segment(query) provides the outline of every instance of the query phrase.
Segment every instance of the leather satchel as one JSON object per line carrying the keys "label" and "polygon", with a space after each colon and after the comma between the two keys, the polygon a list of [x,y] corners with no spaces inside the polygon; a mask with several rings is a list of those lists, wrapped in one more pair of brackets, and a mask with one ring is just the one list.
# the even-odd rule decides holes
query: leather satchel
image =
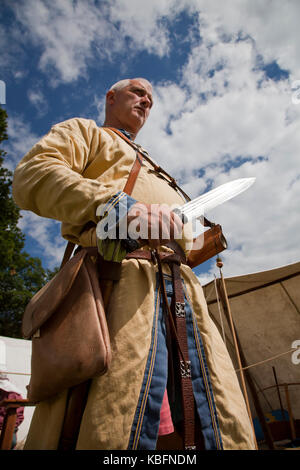
{"label": "leather satchel", "polygon": [[47,399],[68,388],[105,373],[111,361],[111,352],[109,335],[98,277],[98,266],[95,260],[97,256],[97,248],[82,248],[78,253],[74,255],[48,283],[31,299],[23,315],[22,332],[24,337],[32,340],[31,377],[28,389],[28,399],[35,402]]}

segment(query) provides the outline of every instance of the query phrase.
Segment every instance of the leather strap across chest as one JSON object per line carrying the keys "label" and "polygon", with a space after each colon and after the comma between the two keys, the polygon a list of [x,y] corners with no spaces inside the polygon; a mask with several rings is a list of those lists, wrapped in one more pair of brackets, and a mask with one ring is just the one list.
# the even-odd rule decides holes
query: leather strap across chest
{"label": "leather strap across chest", "polygon": [[[172,187],[184,197],[186,201],[190,201],[191,199],[183,190],[177,183],[175,179],[171,176],[163,169],[152,160],[147,152],[139,145],[127,138],[122,132],[115,128],[110,127],[106,127],[102,129],[109,129],[115,133],[124,140],[132,147],[136,150],[137,157],[132,168],[130,173],[124,190],[127,194],[131,194],[133,188],[138,175],[142,165],[143,165],[143,159],[147,160],[153,168],[152,172],[156,174],[158,177],[162,178]],[[216,225],[203,216],[201,219],[202,224],[206,227],[212,227]]]}
{"label": "leather strap across chest", "polygon": [[162,168],[154,162],[146,151],[139,145],[127,138],[122,132],[117,129],[110,127],[105,127],[102,129],[109,129],[115,133],[129,144],[130,146],[136,150],[137,154],[141,160],[141,165],[138,171],[142,165],[142,160],[145,159],[153,167],[153,171],[158,177],[162,178],[172,187],[177,191],[181,193],[187,201],[190,201],[190,198],[182,189],[177,183],[175,179],[171,176]]}

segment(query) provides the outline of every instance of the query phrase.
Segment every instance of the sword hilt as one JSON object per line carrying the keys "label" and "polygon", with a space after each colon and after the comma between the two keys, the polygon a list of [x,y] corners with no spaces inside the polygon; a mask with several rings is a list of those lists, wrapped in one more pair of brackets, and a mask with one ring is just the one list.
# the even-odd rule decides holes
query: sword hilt
{"label": "sword hilt", "polygon": [[183,224],[187,223],[188,221],[188,217],[182,212],[180,208],[176,208],[171,211],[176,214],[181,220]]}

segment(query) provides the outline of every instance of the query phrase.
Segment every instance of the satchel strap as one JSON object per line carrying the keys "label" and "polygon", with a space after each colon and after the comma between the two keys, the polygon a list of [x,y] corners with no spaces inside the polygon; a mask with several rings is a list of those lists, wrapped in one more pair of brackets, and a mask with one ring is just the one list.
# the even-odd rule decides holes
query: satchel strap
{"label": "satchel strap", "polygon": [[75,244],[72,242],[68,241],[63,257],[59,270],[61,270],[63,267],[71,257],[72,254],[75,247]]}

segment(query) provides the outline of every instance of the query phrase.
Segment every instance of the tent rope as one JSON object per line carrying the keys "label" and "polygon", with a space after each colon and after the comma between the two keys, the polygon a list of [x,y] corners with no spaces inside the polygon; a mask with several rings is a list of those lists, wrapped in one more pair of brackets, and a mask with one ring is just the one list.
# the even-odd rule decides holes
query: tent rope
{"label": "tent rope", "polygon": [[2,371],[3,374],[7,374],[18,375],[26,375],[30,376],[32,374],[30,373],[15,372],[7,371]]}
{"label": "tent rope", "polygon": [[236,369],[236,371],[245,370],[268,362],[272,360],[295,351],[300,350],[300,348],[291,348],[291,349],[287,351],[273,356],[269,358],[247,366],[239,369]]}

